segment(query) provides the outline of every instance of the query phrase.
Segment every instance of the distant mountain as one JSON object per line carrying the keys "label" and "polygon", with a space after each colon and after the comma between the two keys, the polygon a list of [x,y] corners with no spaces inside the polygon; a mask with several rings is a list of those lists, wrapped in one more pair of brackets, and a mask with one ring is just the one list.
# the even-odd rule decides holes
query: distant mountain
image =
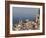
{"label": "distant mountain", "polygon": [[20,22],[18,21],[20,20],[25,21],[27,19],[31,20],[29,21],[34,21],[35,19],[35,17],[26,17],[16,18],[18,17],[14,18],[13,16],[13,24]]}

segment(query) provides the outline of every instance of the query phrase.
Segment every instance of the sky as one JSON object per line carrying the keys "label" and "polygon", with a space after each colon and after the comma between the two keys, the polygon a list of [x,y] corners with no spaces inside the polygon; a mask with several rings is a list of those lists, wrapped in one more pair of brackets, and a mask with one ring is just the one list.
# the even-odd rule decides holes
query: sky
{"label": "sky", "polygon": [[35,16],[38,15],[39,11],[39,8],[31,8],[19,7],[15,7],[11,8],[13,9],[12,13],[13,11],[12,15],[13,13],[13,22],[14,24],[18,21],[17,20],[29,19],[31,20],[35,19]]}

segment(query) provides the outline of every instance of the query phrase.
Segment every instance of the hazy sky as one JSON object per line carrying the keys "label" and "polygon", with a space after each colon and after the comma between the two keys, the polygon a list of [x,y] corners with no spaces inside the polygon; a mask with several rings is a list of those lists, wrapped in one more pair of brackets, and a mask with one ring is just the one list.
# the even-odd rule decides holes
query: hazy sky
{"label": "hazy sky", "polygon": [[[18,7],[13,7],[13,17],[14,23],[16,18],[18,19],[23,18],[30,18],[30,19],[34,18],[39,12],[39,9],[37,8],[30,8]],[[32,17],[32,18],[31,18],[31,17]]]}

